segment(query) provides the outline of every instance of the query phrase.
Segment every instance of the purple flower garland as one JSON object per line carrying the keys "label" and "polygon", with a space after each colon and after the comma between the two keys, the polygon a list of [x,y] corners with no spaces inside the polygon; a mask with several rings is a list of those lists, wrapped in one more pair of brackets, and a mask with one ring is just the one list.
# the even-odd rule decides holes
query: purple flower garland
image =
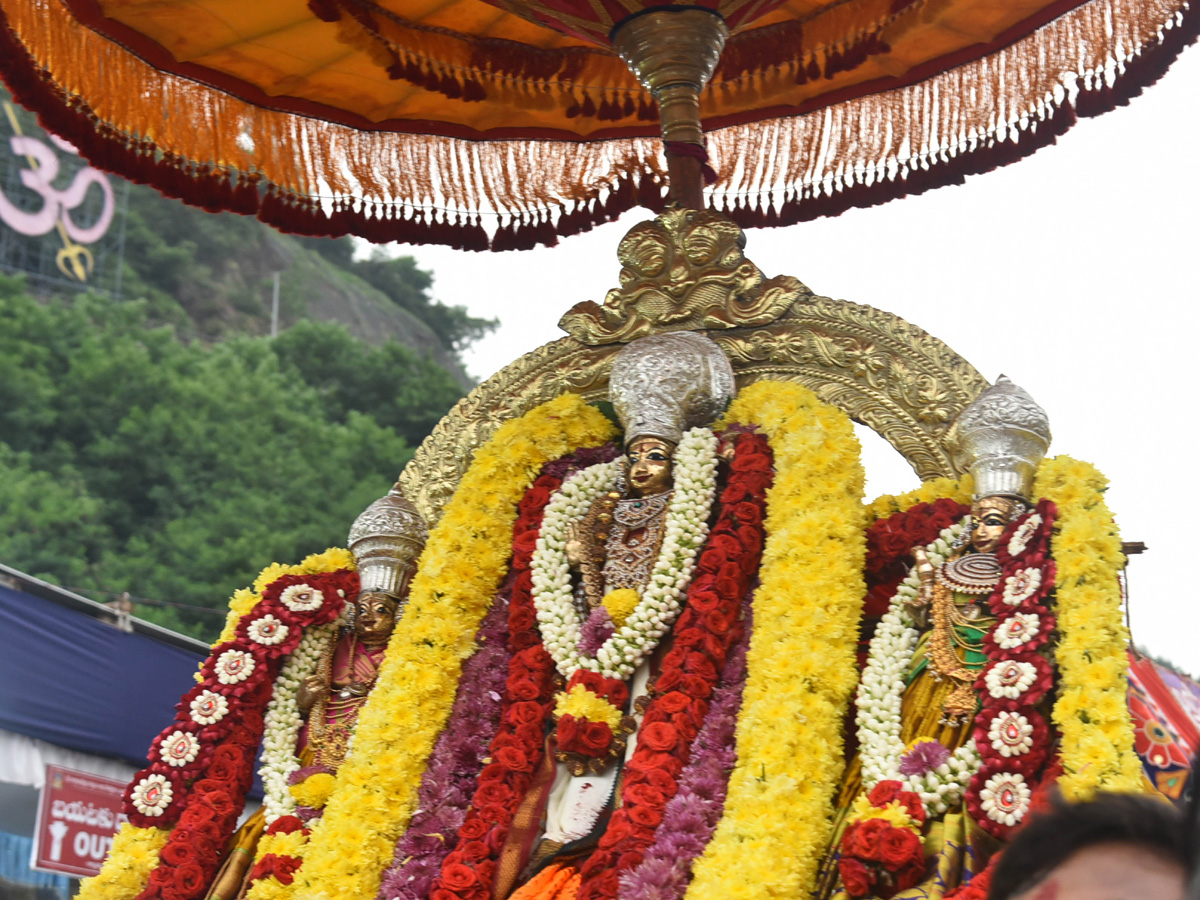
{"label": "purple flower garland", "polygon": [[[480,649],[464,663],[458,690],[447,725],[437,739],[418,791],[418,808],[404,834],[397,840],[392,863],[384,874],[375,900],[425,900],[441,869],[444,858],[457,843],[457,832],[464,821],[489,744],[499,725],[500,702],[505,686],[509,663],[506,641],[509,599],[513,582],[510,574],[481,625],[476,641]],[[617,458],[621,450],[611,442],[596,448],[582,448],[543,467],[542,472],[564,478],[585,467]]]}
{"label": "purple flower garland", "polygon": [[424,900],[448,852],[454,846],[490,742],[499,725],[500,701],[509,664],[505,638],[511,579],[503,587],[480,627],[476,640],[479,650],[464,663],[460,683],[447,725],[437,739],[418,791],[418,808],[404,834],[396,843],[393,861],[384,874],[376,900]]}
{"label": "purple flower garland", "polygon": [[746,657],[751,627],[751,603],[744,602],[744,632],[730,652],[722,672],[721,687],[714,691],[708,714],[694,744],[690,760],[680,774],[678,793],[666,804],[655,841],[639,865],[621,876],[619,896],[626,900],[680,900],[691,882],[693,861],[702,854],[723,814],[729,777],[737,758],[735,736],[746,677]]}

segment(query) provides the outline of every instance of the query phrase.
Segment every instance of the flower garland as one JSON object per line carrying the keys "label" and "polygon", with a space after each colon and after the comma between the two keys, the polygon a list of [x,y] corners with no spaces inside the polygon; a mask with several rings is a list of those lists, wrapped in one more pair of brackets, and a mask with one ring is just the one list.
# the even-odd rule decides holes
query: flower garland
{"label": "flower garland", "polygon": [[574,603],[573,588],[566,553],[569,525],[583,518],[600,494],[614,489],[623,466],[618,462],[597,465],[568,480],[546,509],[545,518],[532,563],[534,600],[543,641],[563,678],[571,679],[581,667],[621,682],[630,677],[680,613],[682,593],[692,578],[695,558],[708,533],[707,525],[715,488],[717,439],[709,428],[694,428],[685,433],[674,453],[674,490],[665,516],[663,541],[648,582],[627,620],[592,654],[580,646],[582,625]]}
{"label": "flower garland", "polygon": [[615,433],[611,422],[576,395],[566,394],[500,426],[478,452],[427,543],[413,580],[406,613],[394,632],[374,690],[360,713],[353,750],[341,768],[333,792],[302,853],[305,862],[285,894],[374,897],[397,840],[409,824],[421,779],[434,745],[451,712],[463,659],[471,654],[476,633],[507,571],[517,506],[544,464],[580,446],[602,444]]}
{"label": "flower garland", "polygon": [[949,499],[961,504],[969,505],[972,501],[974,486],[972,476],[968,473],[957,480],[945,477],[934,478],[923,482],[920,487],[900,495],[883,494],[864,506],[867,522],[873,522],[890,517],[898,513],[906,512],[918,504],[933,504],[942,499]]}
{"label": "flower garland", "polygon": [[1058,783],[1068,800],[1088,799],[1097,791],[1137,792],[1144,778],[1134,748],[1133,727],[1127,703],[1128,634],[1122,617],[1119,572],[1124,563],[1119,533],[1103,497],[1108,481],[1091,465],[1062,455],[1042,462],[1035,483],[1035,495],[1047,498],[1057,506],[1058,516],[1050,544],[1057,567],[1055,605],[1060,637],[1054,651],[1061,680],[1052,716],[1062,735],[1061,761],[1065,772]]}
{"label": "flower garland", "polygon": [[696,900],[724,900],[730,884],[739,884],[739,900],[808,895],[814,882],[820,858],[829,839],[831,805],[844,763],[842,733],[844,710],[858,679],[855,655],[864,585],[862,573],[865,551],[861,469],[858,444],[849,418],[797,384],[761,381],[743,390],[726,415],[726,421],[758,425],[769,439],[777,474],[767,497],[766,543],[754,605],[754,628],[748,654],[748,674],[737,729],[738,767],[731,773],[724,814],[703,856],[698,860],[687,896]]}
{"label": "flower garland", "polygon": [[151,827],[141,828],[125,822],[114,837],[112,845],[99,873],[82,881],[78,895],[85,900],[131,900],[141,893],[154,869],[161,863],[160,854],[170,835],[169,830]]}
{"label": "flower garland", "polygon": [[263,758],[260,774],[263,783],[266,824],[271,825],[282,816],[293,815],[296,810],[296,802],[289,788],[289,779],[301,767],[295,751],[302,722],[297,703],[297,693],[304,680],[313,674],[338,631],[338,625],[334,623],[307,630],[279,673],[266,711],[263,744]]}
{"label": "flower garland", "polygon": [[1028,814],[1035,777],[1049,752],[1050,732],[1036,705],[1051,686],[1049,666],[1037,652],[1048,640],[1055,621],[1045,603],[1054,583],[1055,563],[1049,556],[1049,537],[1056,513],[1054,504],[1043,499],[1035,511],[1019,517],[1006,530],[995,553],[1002,572],[988,603],[998,622],[984,638],[983,651],[988,661],[975,684],[983,702],[974,722],[973,740],[982,757],[982,765],[972,779],[965,799],[967,809],[982,828],[1003,840]]}
{"label": "flower garland", "polygon": [[[857,693],[857,723],[863,785],[869,791],[885,781],[895,781],[919,797],[925,812],[940,815],[959,802],[968,782],[980,766],[980,756],[970,741],[952,752],[936,741],[920,742],[909,753],[901,737],[901,707],[907,676],[920,634],[906,608],[907,602],[917,597],[920,590],[920,575],[913,569],[898,588],[887,613],[882,617],[871,641],[868,659]],[[940,566],[950,554],[952,545],[969,526],[969,520],[965,519],[942,530],[938,538],[925,547],[933,566]]]}
{"label": "flower garland", "polygon": [[150,768],[136,776],[128,791],[127,814],[136,825],[152,817],[179,818],[160,854],[162,862],[150,875],[140,900],[191,900],[203,894],[218,869],[226,840],[234,829],[252,779],[254,758],[264,730],[263,711],[272,693],[274,679],[285,658],[297,647],[305,629],[327,625],[341,613],[347,597],[358,592],[358,576],[346,569],[318,575],[284,575],[267,585],[258,604],[238,622],[233,641],[217,645],[201,670],[202,681],[179,702],[177,720],[152,743]]}
{"label": "flower garland", "polygon": [[663,657],[638,734],[638,743],[622,774],[621,803],[613,813],[598,846],[581,869],[580,900],[616,900],[621,873],[641,863],[663,819],[665,804],[676,795],[682,770],[690,758],[693,742],[703,725],[721,668],[725,665],[730,647],[740,634],[739,608],[752,586],[762,556],[766,493],[773,479],[771,450],[762,434],[741,433],[736,436],[730,475],[720,500],[718,517],[687,591],[686,604],[673,633],[672,649]]}
{"label": "flower garland", "polygon": [[642,862],[620,875],[620,896],[625,900],[680,900],[691,880],[692,866],[710,840],[723,812],[729,776],[737,761],[734,743],[737,718],[741,705],[746,672],[746,652],[752,617],[751,601],[748,596],[743,602],[743,633],[731,649],[721,676],[721,687],[715,691],[703,726],[693,745],[691,758],[679,777],[677,793],[665,805],[653,845],[647,849]]}
{"label": "flower garland", "polygon": [[488,747],[489,764],[481,770],[469,809],[458,832],[458,841],[444,858],[429,896],[482,898],[489,896],[496,867],[496,858],[505,841],[514,814],[544,757],[545,736],[543,724],[551,708],[554,689],[554,663],[539,639],[532,592],[531,556],[551,491],[562,481],[544,473],[520,502],[517,524],[513,530],[513,584],[509,616],[508,648],[511,654],[501,704],[501,725]]}
{"label": "flower garland", "polygon": [[878,897],[886,900],[895,894],[916,886],[924,874],[926,866],[921,832],[927,816],[923,800],[897,780],[885,780],[878,783],[856,802],[852,821],[841,838],[838,869],[847,894],[852,898]]}
{"label": "flower garland", "polygon": [[919,502],[874,522],[867,530],[867,553],[865,573],[868,590],[864,602],[864,618],[868,620],[865,637],[870,638],[869,620],[885,614],[900,583],[909,573],[911,553],[915,547],[924,546],[934,541],[943,530],[970,512],[970,507],[947,497],[930,502]]}
{"label": "flower garland", "polygon": [[455,845],[490,744],[500,724],[501,701],[510,659],[505,638],[510,611],[511,584],[485,618],[477,643],[480,649],[464,664],[462,682],[449,720],[434,749],[418,794],[418,808],[408,829],[396,844],[392,864],[383,876],[376,900],[425,900],[445,858]]}
{"label": "flower garland", "polygon": [[[197,684],[179,701],[175,721],[160,733],[149,749],[150,766],[137,774],[126,791],[126,823],[98,877],[86,881],[80,892],[88,900],[125,900],[137,896],[187,900],[203,891],[214,873],[226,840],[233,829],[251,779],[253,760],[263,729],[263,711],[282,660],[297,646],[306,627],[323,625],[340,612],[347,591],[357,591],[357,576],[345,568],[346,551],[325,551],[294,567],[271,566],[260,575],[253,591],[237,591],[231,605],[243,611],[225,630],[200,668]],[[290,605],[301,592],[309,598],[300,608]],[[148,847],[157,847],[157,858],[149,860]],[[246,608],[247,596],[255,602]]]}

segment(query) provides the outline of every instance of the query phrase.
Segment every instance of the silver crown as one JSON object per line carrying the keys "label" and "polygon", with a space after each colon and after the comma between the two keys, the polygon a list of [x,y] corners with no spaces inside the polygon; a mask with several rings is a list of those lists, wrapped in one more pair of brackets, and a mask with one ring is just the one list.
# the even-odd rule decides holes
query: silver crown
{"label": "silver crown", "polygon": [[735,393],[733,369],[723,351],[709,338],[693,332],[672,332],[641,338],[630,343],[617,354],[612,366],[609,389],[610,399],[623,426],[625,444],[639,437],[657,437],[677,444],[686,429],[711,423],[723,412]]}
{"label": "silver crown", "polygon": [[1014,496],[1029,500],[1036,469],[1048,449],[1051,439],[1048,415],[1029,394],[1002,374],[995,384],[981,393],[960,415],[956,423],[959,445],[970,460],[970,469],[974,478],[976,498],[998,495]]}
{"label": "silver crown", "polygon": [[348,545],[355,558],[360,579],[362,592],[383,592],[401,599],[428,536],[427,525],[417,510],[396,485],[382,498],[372,503],[354,522],[348,535]]}

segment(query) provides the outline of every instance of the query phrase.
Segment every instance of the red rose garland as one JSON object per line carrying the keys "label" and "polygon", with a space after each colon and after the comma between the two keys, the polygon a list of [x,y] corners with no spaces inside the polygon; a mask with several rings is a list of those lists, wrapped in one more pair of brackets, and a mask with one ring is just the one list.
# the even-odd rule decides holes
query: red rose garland
{"label": "red rose garland", "polygon": [[879,618],[885,613],[900,583],[909,572],[912,550],[918,546],[924,546],[935,540],[943,529],[958,521],[969,512],[969,507],[949,498],[943,498],[931,503],[919,503],[906,510],[878,520],[867,529],[867,554],[865,562],[865,576],[868,592],[864,609],[864,616]]}
{"label": "red rose garland", "polygon": [[[282,884],[290,884],[294,881],[295,873],[302,867],[303,859],[294,856],[271,853],[266,853],[255,865],[248,880],[252,882],[265,878],[274,877]],[[280,817],[266,829],[265,835],[300,832],[306,836],[310,833],[299,817],[292,815],[286,815]]]}
{"label": "red rose garland", "polygon": [[898,892],[915,886],[924,874],[926,866],[921,830],[927,816],[919,795],[903,789],[902,781],[885,780],[879,782],[868,795],[868,801],[874,809],[885,810],[891,803],[903,809],[911,821],[909,825],[899,827],[881,816],[861,816],[847,827],[842,836],[838,866],[846,892],[852,898],[879,897],[885,900]]}
{"label": "red rose garland", "polygon": [[272,695],[274,680],[283,661],[296,647],[306,627],[331,623],[358,589],[358,576],[353,572],[344,570],[318,575],[281,577],[264,589],[261,601],[239,621],[234,640],[215,646],[201,669],[201,682],[185,694],[177,706],[177,718],[152,743],[149,754],[151,765],[136,775],[126,792],[124,812],[137,827],[173,827],[140,899],[189,900],[202,895],[218,868],[228,837],[233,833],[252,779],[254,762],[264,729],[263,712]]}
{"label": "red rose garland", "polygon": [[1052,502],[1043,499],[1035,511],[1017,519],[1002,535],[996,554],[1002,575],[988,603],[998,622],[984,638],[983,650],[988,660],[976,684],[982,703],[972,734],[983,761],[980,769],[971,779],[965,797],[966,806],[980,826],[997,838],[1006,839],[1028,814],[1036,774],[1046,759],[1051,741],[1050,727],[1035,707],[1052,685],[1051,666],[1037,651],[1048,641],[1056,621],[1045,603],[1055,583],[1055,565],[1049,554],[1049,540],[1057,510]]}
{"label": "red rose garland", "polygon": [[459,844],[446,858],[429,896],[442,900],[490,900],[496,856],[503,845],[514,814],[544,756],[545,721],[552,708],[555,689],[555,663],[541,644],[532,596],[531,561],[546,504],[563,481],[562,474],[542,474],[519,503],[517,521],[514,527],[512,571],[515,575],[510,603],[508,646],[512,654],[503,698],[500,729],[489,746],[492,762],[483,768],[471,806],[458,833]]}
{"label": "red rose garland", "polygon": [[719,497],[719,515],[699,559],[683,611],[674,627],[672,648],[663,658],[637,738],[637,746],[623,773],[620,808],[614,811],[598,847],[585,864],[577,900],[606,900],[617,897],[620,874],[640,864],[662,818],[664,806],[677,792],[677,778],[690,757],[691,745],[704,719],[721,668],[740,628],[738,608],[757,574],[764,541],[765,494],[773,479],[773,458],[765,436],[746,432],[737,434],[729,481]]}

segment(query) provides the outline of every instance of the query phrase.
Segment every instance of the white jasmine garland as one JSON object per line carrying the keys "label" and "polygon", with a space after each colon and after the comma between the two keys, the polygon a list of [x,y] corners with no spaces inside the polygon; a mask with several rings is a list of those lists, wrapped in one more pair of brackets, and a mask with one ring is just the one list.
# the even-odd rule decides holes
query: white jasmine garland
{"label": "white jasmine garland", "polygon": [[673,461],[674,491],[666,512],[662,544],[655,564],[635,608],[623,625],[592,656],[579,652],[579,643],[582,624],[575,607],[566,547],[569,524],[583,518],[599,495],[616,487],[621,469],[620,461],[591,466],[566,481],[547,505],[531,565],[533,599],[543,640],[561,675],[569,679],[580,667],[625,681],[656,645],[681,610],[685,590],[693,574],[696,557],[708,533],[708,520],[716,488],[717,440],[710,428],[694,428],[685,433],[676,449]]}
{"label": "white jasmine garland", "polygon": [[[857,694],[857,723],[863,787],[869,791],[883,780],[897,780],[920,798],[928,813],[938,816],[959,803],[969,781],[981,764],[980,754],[971,740],[953,752],[948,760],[931,772],[907,776],[900,773],[899,764],[907,749],[901,738],[901,704],[907,676],[919,634],[906,608],[906,601],[917,597],[920,589],[919,575],[914,568],[899,586],[886,614],[881,618],[871,642],[868,659]],[[938,538],[924,548],[934,567],[942,565],[951,552],[951,546],[970,524],[965,519],[942,530]]]}
{"label": "white jasmine garland", "polygon": [[338,630],[338,623],[308,628],[295,649],[285,662],[276,679],[271,699],[268,704],[264,720],[263,761],[259,771],[263,782],[265,819],[268,825],[281,817],[295,813],[295,803],[288,789],[288,778],[301,767],[296,754],[296,743],[302,724],[296,699],[299,688],[305,679],[313,675]]}

